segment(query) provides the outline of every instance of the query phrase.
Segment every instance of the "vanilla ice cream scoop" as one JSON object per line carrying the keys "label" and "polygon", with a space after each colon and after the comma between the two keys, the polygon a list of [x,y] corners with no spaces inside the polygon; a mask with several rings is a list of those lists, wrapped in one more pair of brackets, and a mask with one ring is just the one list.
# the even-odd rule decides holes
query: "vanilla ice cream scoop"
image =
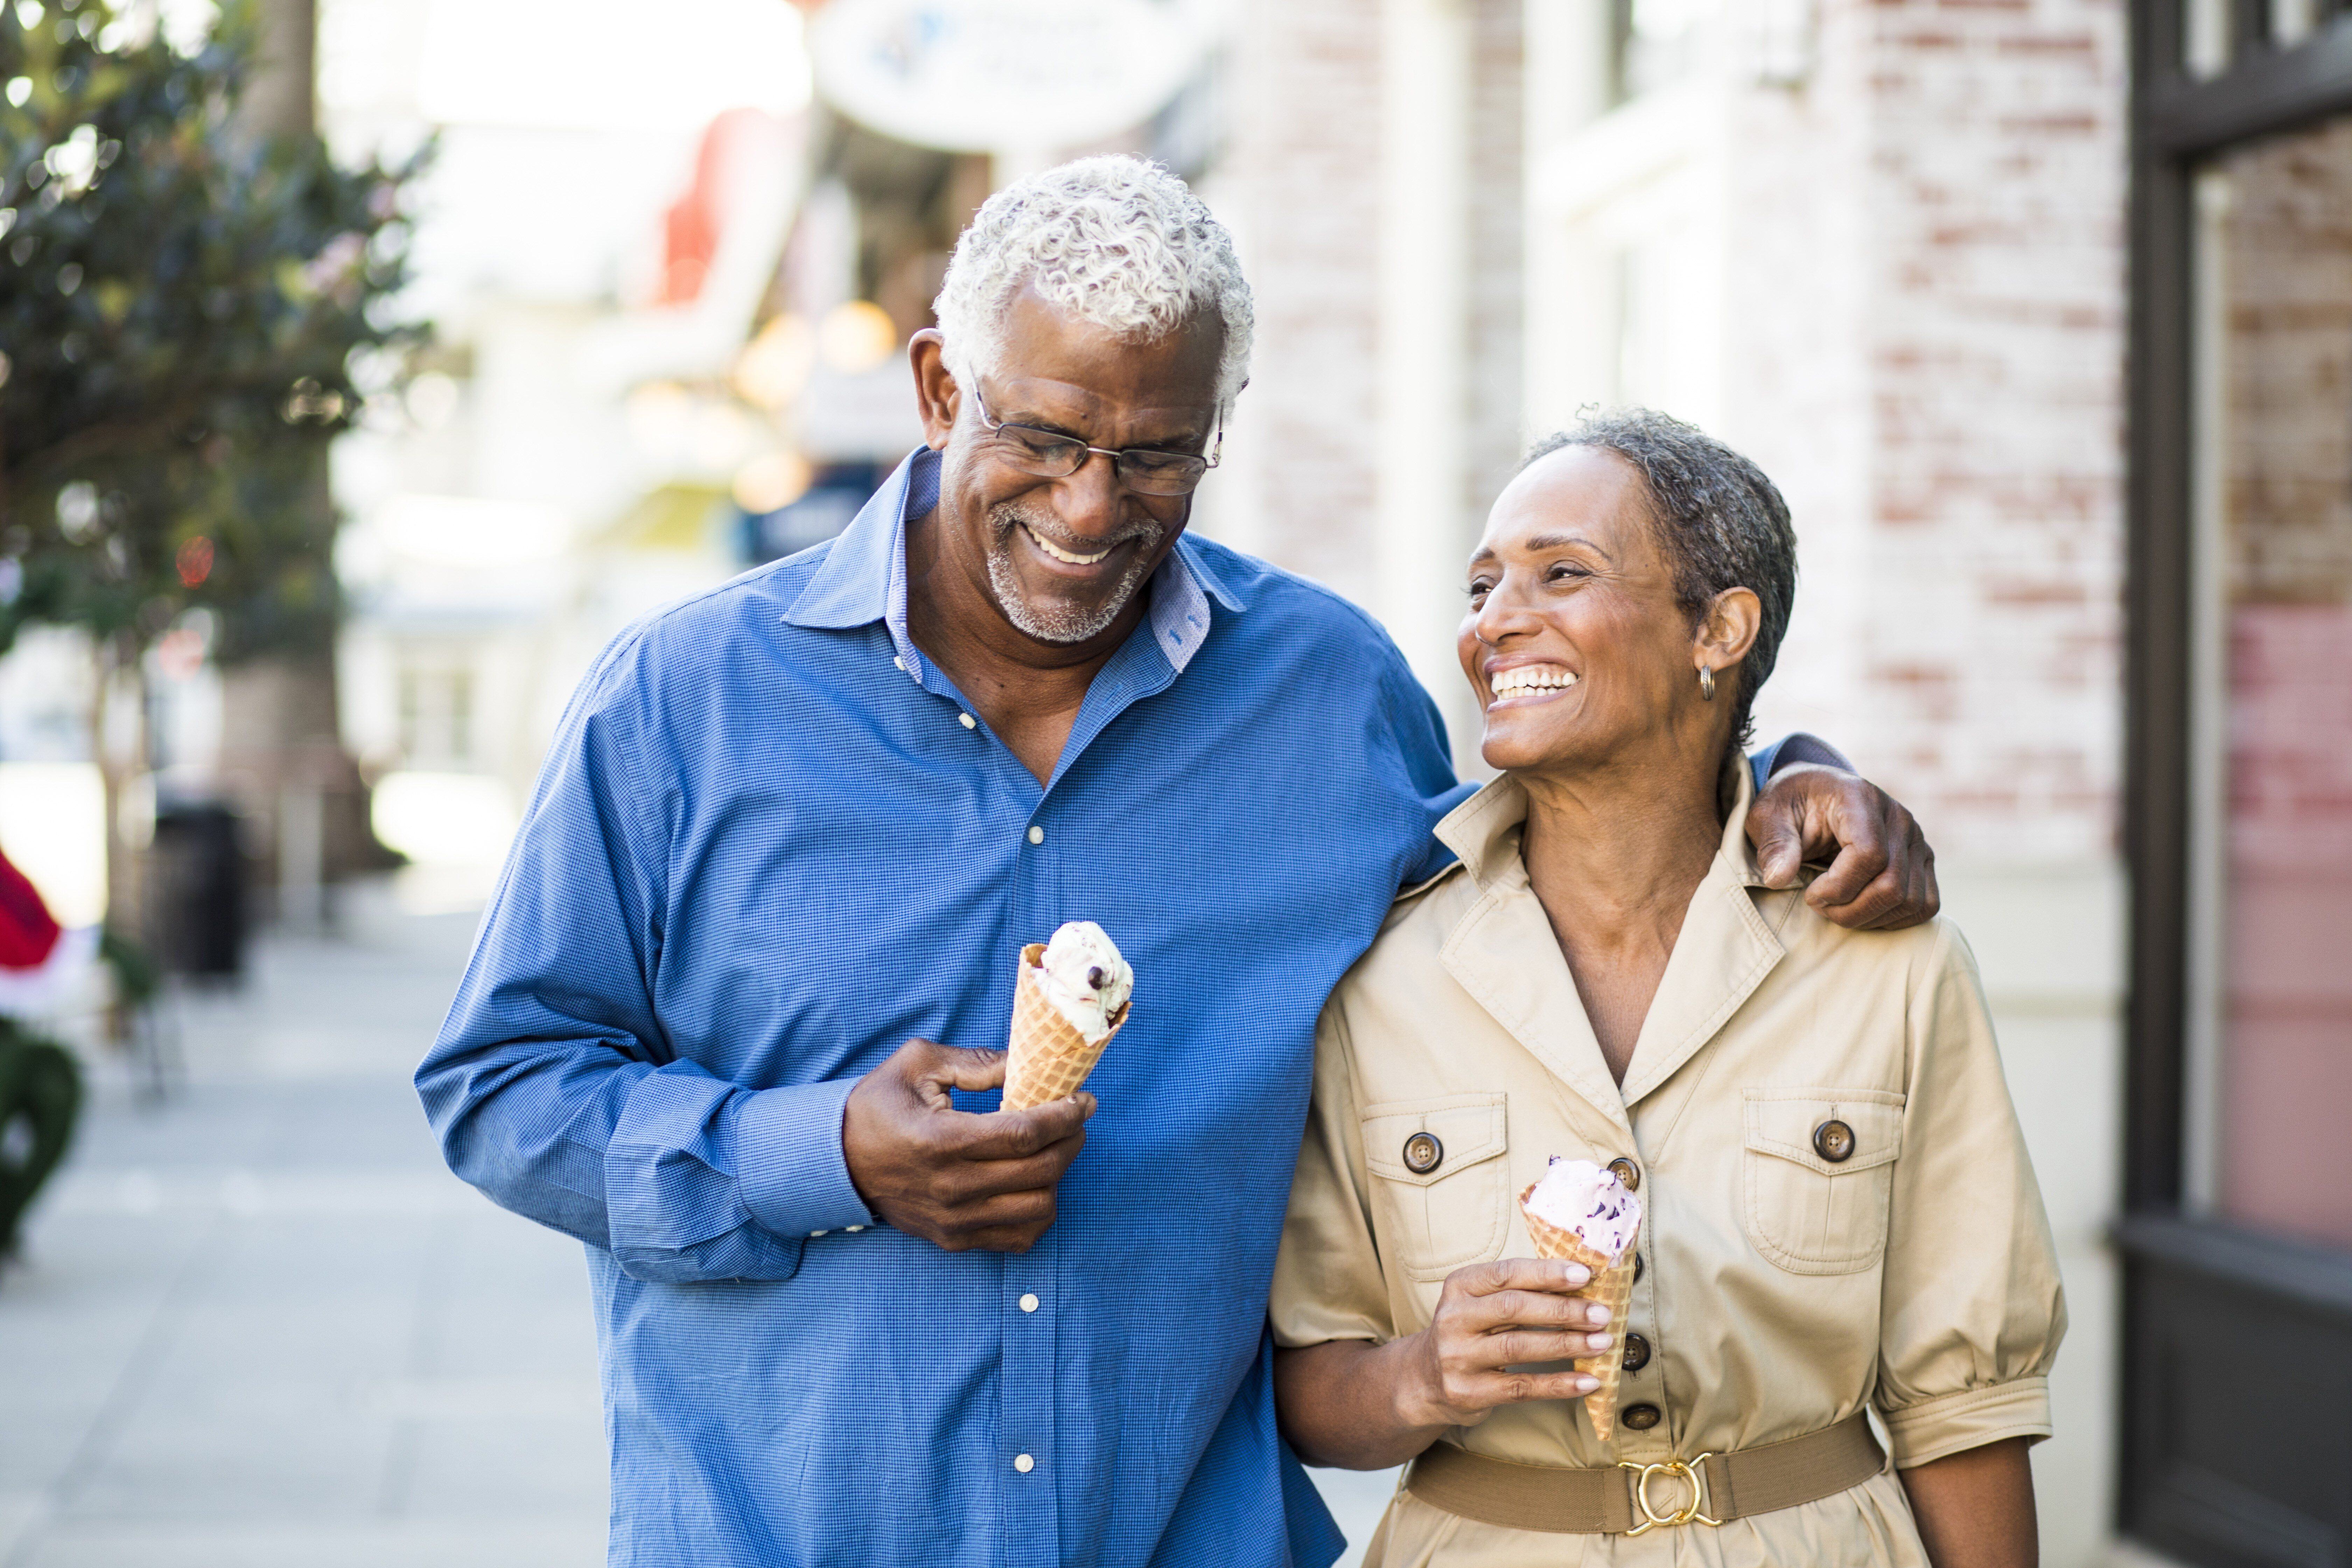
{"label": "vanilla ice cream scoop", "polygon": [[1064,923],[1048,941],[1039,963],[1039,988],[1063,1018],[1092,1045],[1107,1037],[1125,1009],[1132,991],[1132,971],[1107,933],[1096,922],[1081,921]]}
{"label": "vanilla ice cream scoop", "polygon": [[1633,1239],[1642,1219],[1642,1202],[1611,1172],[1589,1161],[1555,1156],[1544,1175],[1528,1193],[1524,1204],[1529,1213],[1551,1225],[1579,1236],[1588,1247],[1613,1259],[1619,1258]]}

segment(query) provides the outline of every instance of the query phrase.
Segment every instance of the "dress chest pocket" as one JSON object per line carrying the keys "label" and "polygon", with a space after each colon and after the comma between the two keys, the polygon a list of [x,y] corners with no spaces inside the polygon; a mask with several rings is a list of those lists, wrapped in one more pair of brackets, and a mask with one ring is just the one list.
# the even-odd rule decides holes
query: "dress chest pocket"
{"label": "dress chest pocket", "polygon": [[1743,1110],[1742,1196],[1744,1230],[1756,1249],[1781,1269],[1802,1276],[1858,1273],[1877,1264],[1885,1247],[1893,1173],[1902,1148],[1904,1095],[1889,1091],[1796,1087],[1747,1089]]}
{"label": "dress chest pocket", "polygon": [[1505,1093],[1494,1092],[1377,1103],[1363,1108],[1360,1121],[1366,1162],[1373,1179],[1374,1225],[1407,1278],[1426,1283],[1466,1264],[1500,1256],[1510,1228]]}

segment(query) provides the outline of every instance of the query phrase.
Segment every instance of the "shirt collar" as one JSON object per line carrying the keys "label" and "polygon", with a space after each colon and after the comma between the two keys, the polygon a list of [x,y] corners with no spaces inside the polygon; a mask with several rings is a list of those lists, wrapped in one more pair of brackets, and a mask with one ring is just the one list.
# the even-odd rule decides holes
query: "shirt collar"
{"label": "shirt collar", "polygon": [[[1434,836],[1458,857],[1458,863],[1481,888],[1490,888],[1504,880],[1526,881],[1521,843],[1528,803],[1523,787],[1507,773],[1490,782],[1438,823]],[[1745,759],[1736,752],[1727,760],[1721,787],[1729,799],[1712,875],[1746,887],[1765,887],[1745,831],[1746,818],[1755,795],[1755,785]]]}
{"label": "shirt collar", "polygon": [[[927,447],[918,448],[900,464],[833,544],[826,558],[782,618],[789,625],[840,630],[883,621],[900,660],[910,675],[920,681],[926,665],[908,633],[907,525],[935,510],[940,493],[940,454]],[[1180,674],[1202,647],[1211,625],[1211,601],[1234,614],[1245,606],[1210,566],[1201,543],[1187,534],[1152,575],[1148,615],[1155,647]]]}

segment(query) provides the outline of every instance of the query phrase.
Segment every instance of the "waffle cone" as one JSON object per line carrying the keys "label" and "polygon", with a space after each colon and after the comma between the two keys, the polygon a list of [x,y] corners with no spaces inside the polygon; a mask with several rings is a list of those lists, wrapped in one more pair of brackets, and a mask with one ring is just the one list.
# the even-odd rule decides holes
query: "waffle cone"
{"label": "waffle cone", "polygon": [[1609,1351],[1572,1360],[1575,1370],[1599,1378],[1601,1386],[1583,1399],[1584,1405],[1597,1438],[1606,1443],[1613,1435],[1622,1367],[1622,1334],[1636,1263],[1639,1231],[1615,1260],[1587,1245],[1576,1233],[1552,1225],[1527,1208],[1536,1186],[1532,1183],[1519,1196],[1523,1214],[1538,1258],[1580,1263],[1591,1270],[1592,1280],[1576,1295],[1608,1307],[1613,1342]]}
{"label": "waffle cone", "polygon": [[1011,1026],[1003,1106],[1006,1110],[1028,1109],[1075,1093],[1083,1084],[1107,1046],[1131,1016],[1132,1001],[1123,1006],[1109,1033],[1090,1045],[1082,1033],[1063,1017],[1038,984],[1045,944],[1032,943],[1022,951]]}

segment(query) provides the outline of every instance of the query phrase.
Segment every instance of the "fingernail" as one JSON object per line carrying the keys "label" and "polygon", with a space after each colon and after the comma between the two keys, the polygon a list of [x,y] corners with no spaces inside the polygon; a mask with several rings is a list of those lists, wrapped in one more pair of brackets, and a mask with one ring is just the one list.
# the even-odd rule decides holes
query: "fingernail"
{"label": "fingernail", "polygon": [[1580,1286],[1590,1281],[1591,1277],[1590,1269],[1580,1265],[1570,1264],[1564,1267],[1564,1277],[1567,1282],[1572,1286]]}
{"label": "fingernail", "polygon": [[1608,1322],[1611,1317],[1611,1310],[1604,1305],[1595,1304],[1591,1308],[1591,1322],[1595,1326]]}
{"label": "fingernail", "polygon": [[1583,1392],[1590,1393],[1597,1390],[1600,1386],[1600,1380],[1596,1377],[1586,1375],[1580,1377],[1579,1382]]}
{"label": "fingernail", "polygon": [[1608,1350],[1612,1342],[1612,1336],[1602,1333],[1595,1333],[1589,1336],[1589,1348],[1596,1352]]}

